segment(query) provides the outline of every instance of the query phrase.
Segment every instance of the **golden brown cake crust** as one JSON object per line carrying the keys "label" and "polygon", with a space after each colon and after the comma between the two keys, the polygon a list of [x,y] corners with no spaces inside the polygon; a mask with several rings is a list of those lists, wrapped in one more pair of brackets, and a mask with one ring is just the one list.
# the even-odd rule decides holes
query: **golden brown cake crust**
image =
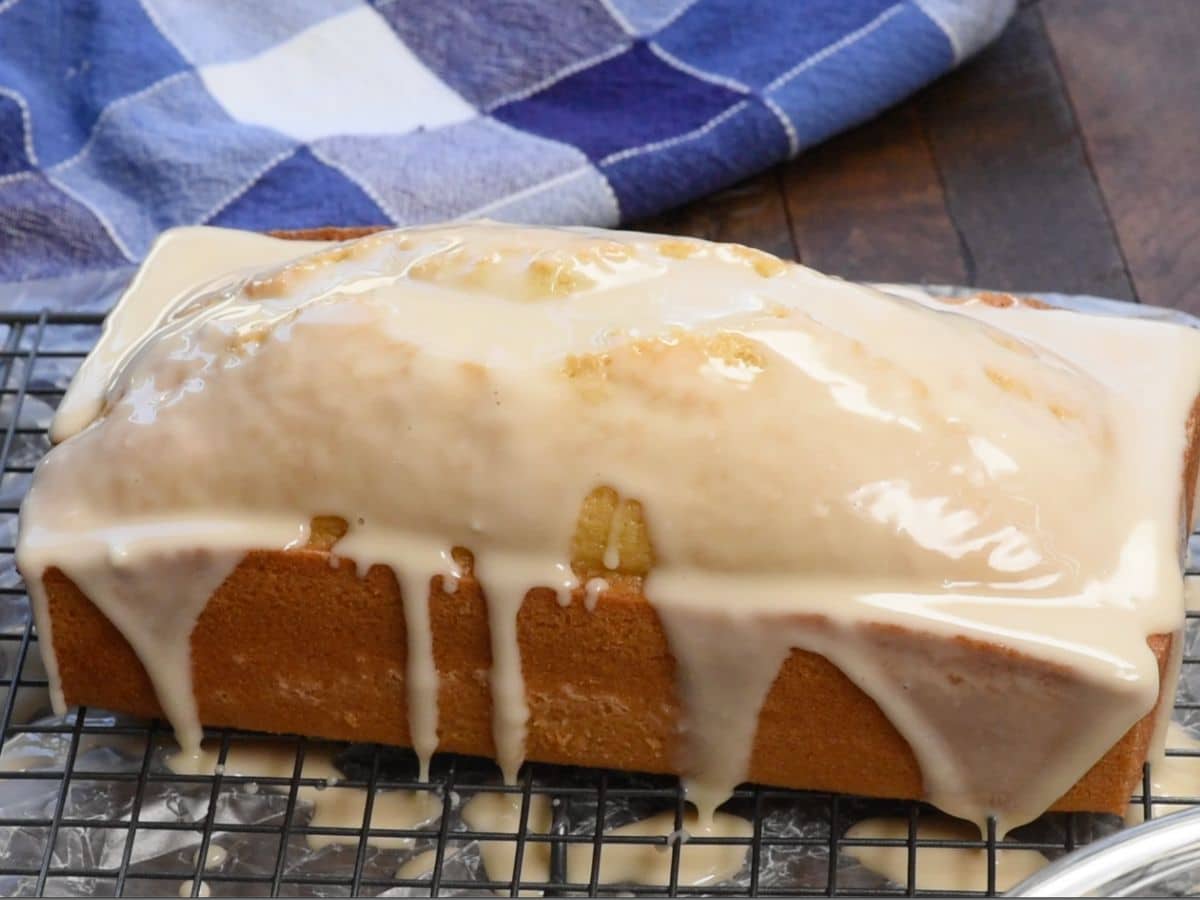
{"label": "golden brown cake crust", "polygon": [[[390,570],[377,566],[360,578],[352,561],[333,559],[324,549],[251,552],[211,599],[192,633],[192,666],[200,717],[206,724],[346,740],[410,744],[404,685],[406,634],[400,591]],[[680,714],[673,657],[653,606],[642,595],[638,578],[616,580],[593,611],[586,610],[581,592],[564,608],[549,590],[531,590],[518,617],[519,640],[529,708],[527,755],[531,760],[666,773],[677,772]],[[750,768],[751,779],[766,784],[897,798],[921,798],[921,772],[910,748],[874,702],[824,657],[795,649],[777,677],[761,711]],[[486,603],[469,569],[453,594],[443,592],[440,577],[431,581],[431,622],[439,686],[439,746],[444,751],[493,756],[489,675],[491,656]],[[124,637],[64,574],[53,568],[45,576],[56,653],[66,701],[151,716],[161,715],[150,680]],[[887,636],[953,669],[1005,674],[1028,690],[1070,690],[1071,674],[996,645],[895,631]],[[1153,735],[1155,714],[1140,720],[1053,808],[1121,813],[1140,775]],[[1190,416],[1184,499],[1189,508],[1197,469],[1200,398]],[[282,233],[277,236],[313,240],[346,240],[380,228],[329,229]],[[1149,639],[1163,675],[1174,637],[1160,634]],[[979,299],[994,306],[1045,304],[986,293]],[[1169,713],[1170,697],[1159,696],[1159,712]]]}
{"label": "golden brown cake crust", "polygon": [[386,226],[361,226],[357,227],[330,227],[298,230],[276,231],[267,232],[272,236],[284,239],[293,240],[322,241],[344,241],[366,236],[381,231],[386,230]]}

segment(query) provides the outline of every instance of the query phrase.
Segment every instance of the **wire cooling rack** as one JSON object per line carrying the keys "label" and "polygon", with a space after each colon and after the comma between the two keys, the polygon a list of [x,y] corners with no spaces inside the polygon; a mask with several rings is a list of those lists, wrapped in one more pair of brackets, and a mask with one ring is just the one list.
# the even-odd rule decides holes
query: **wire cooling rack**
{"label": "wire cooling rack", "polygon": [[[436,758],[430,783],[415,782],[416,763],[409,752],[366,745],[339,748],[338,763],[348,777],[337,786],[366,788],[361,827],[314,829],[297,793],[324,783],[303,776],[305,757],[324,744],[296,737],[278,739],[296,754],[291,778],[176,775],[161,764],[162,748],[171,742],[167,726],[81,708],[64,719],[47,718],[44,678],[24,588],[12,564],[18,507],[34,466],[49,445],[45,429],[71,375],[99,334],[99,315],[0,314],[0,686],[4,689],[0,728],[5,751],[32,738],[58,747],[54,765],[28,768],[0,753],[0,823],[0,894],[187,895],[442,895],[469,892],[572,894],[912,896],[920,893],[915,878],[919,856],[937,848],[975,849],[987,858],[986,894],[997,892],[997,854],[1012,849],[1038,850],[1053,859],[1121,826],[1114,816],[1047,815],[999,843],[993,827],[977,841],[928,840],[918,833],[928,806],[744,786],[725,808],[753,824],[748,838],[691,838],[689,844],[742,844],[746,862],[735,881],[698,887],[680,881],[681,843],[662,837],[615,836],[605,832],[624,817],[672,810],[679,829],[685,802],[675,779],[528,764],[517,786],[503,786],[488,761],[443,755]],[[602,883],[600,860],[618,844],[659,845],[670,857],[669,879],[657,886]],[[442,812],[429,825],[409,830],[385,830],[372,824],[375,799],[388,788],[432,792]],[[513,833],[472,831],[457,813],[464,799],[479,792],[504,792],[520,798],[520,825]],[[897,885],[855,863],[855,851],[865,846],[903,847],[908,871]],[[1185,671],[1175,717],[1187,720],[1200,710],[1191,686],[1196,683],[1198,614],[1190,612]],[[482,867],[462,862],[487,841],[511,846],[515,877],[493,881]],[[867,816],[899,817],[909,825],[907,839],[850,839],[847,828]],[[1200,804],[1199,797],[1151,797],[1148,769],[1137,802],[1148,819],[1164,809]],[[587,879],[568,882],[567,849],[578,843],[592,846],[592,863]],[[347,841],[315,865],[304,840],[317,833]],[[539,795],[551,797],[552,824],[544,834],[529,828],[530,811]],[[219,744],[222,763],[232,746],[256,736],[230,729],[209,729],[208,740]],[[269,794],[273,804],[251,822],[233,815],[247,799]],[[402,876],[397,863],[422,852],[429,871]],[[412,839],[407,851],[379,850],[378,838]],[[545,874],[531,874],[527,862],[535,853],[549,856]],[[228,850],[223,866],[205,866],[216,846]],[[10,799],[27,795],[43,799],[25,806]],[[97,767],[97,747],[109,754]]]}

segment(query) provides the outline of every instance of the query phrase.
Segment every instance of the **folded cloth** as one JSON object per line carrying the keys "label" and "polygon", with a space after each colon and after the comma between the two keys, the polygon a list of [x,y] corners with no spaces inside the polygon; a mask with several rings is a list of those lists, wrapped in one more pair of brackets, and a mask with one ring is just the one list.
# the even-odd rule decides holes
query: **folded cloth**
{"label": "folded cloth", "polygon": [[880,111],[943,73],[997,35],[1016,0],[378,0],[291,0],[287,3],[228,0],[0,0],[0,282],[127,265],[141,258],[161,229],[191,222],[257,229],[421,222],[482,216],[526,222],[610,225],[635,220],[744,178]]}

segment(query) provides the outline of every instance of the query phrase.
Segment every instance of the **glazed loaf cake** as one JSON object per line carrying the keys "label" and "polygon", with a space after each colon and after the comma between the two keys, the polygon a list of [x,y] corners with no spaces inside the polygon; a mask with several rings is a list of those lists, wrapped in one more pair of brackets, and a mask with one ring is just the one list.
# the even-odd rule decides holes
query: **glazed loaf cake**
{"label": "glazed loaf cake", "polygon": [[743,247],[610,231],[529,229],[483,223],[362,235],[309,233],[303,243],[216,229],[179,229],[160,241],[65,397],[23,513],[18,562],[30,586],[58,701],[168,717],[185,748],[199,744],[199,723],[402,745],[496,757],[510,779],[523,759],[681,774],[696,805],[710,810],[740,781],[930,801],[956,815],[1012,827],[1047,809],[1121,811],[1169,714],[1183,613],[1179,549],[1195,486],[1200,339],[1187,328],[1046,310],[992,295],[961,304],[901,298],[831,279]]}

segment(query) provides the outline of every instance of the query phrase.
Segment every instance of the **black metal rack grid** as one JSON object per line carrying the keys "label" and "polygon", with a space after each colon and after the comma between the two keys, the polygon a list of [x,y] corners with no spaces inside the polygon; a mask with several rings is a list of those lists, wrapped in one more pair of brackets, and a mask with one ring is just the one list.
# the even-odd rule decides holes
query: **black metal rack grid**
{"label": "black metal rack grid", "polygon": [[[49,446],[45,429],[71,375],[99,334],[100,316],[44,314],[0,316],[0,619],[0,686],[5,690],[0,719],[2,743],[27,734],[65,741],[65,764],[60,767],[0,770],[0,808],[15,784],[36,782],[53,793],[51,816],[0,818],[0,881],[6,894],[89,893],[118,896],[211,890],[214,895],[371,895],[401,887],[422,895],[490,890],[517,897],[519,892],[686,895],[914,895],[917,855],[930,849],[950,847],[983,850],[988,863],[988,894],[995,894],[998,848],[1038,850],[1054,858],[1118,826],[1110,816],[1048,815],[999,844],[993,827],[978,841],[928,840],[918,835],[918,823],[933,811],[922,805],[752,787],[740,788],[727,808],[748,818],[754,829],[749,838],[690,838],[690,844],[731,843],[746,846],[746,867],[741,884],[693,887],[680,883],[681,844],[659,837],[616,837],[597,827],[612,806],[631,802],[649,811],[673,810],[678,830],[685,804],[676,780],[528,764],[518,786],[500,786],[494,766],[486,761],[440,755],[429,783],[415,782],[415,759],[405,751],[369,746],[349,747],[339,759],[349,778],[337,784],[367,788],[362,827],[321,831],[355,840],[333,871],[314,873],[293,863],[293,848],[316,830],[305,824],[298,789],[323,783],[302,776],[305,757],[320,742],[284,737],[296,751],[291,778],[176,775],[156,762],[170,731],[162,722],[129,720],[81,709],[64,720],[28,720],[25,698],[46,688],[24,590],[12,565],[18,506],[36,462]],[[658,886],[599,883],[599,862],[605,850],[619,843],[654,844],[671,852],[669,884]],[[388,788],[435,792],[443,814],[425,828],[390,831],[371,826],[375,793]],[[452,819],[452,808],[462,797],[481,791],[512,793],[521,799],[521,822],[515,834],[471,831]],[[495,842],[512,845],[517,876],[511,882],[455,878],[446,862],[470,842]],[[906,886],[849,877],[855,846],[905,847],[908,873]],[[274,863],[269,869],[212,871],[201,865],[216,837],[220,843],[250,839],[271,843]],[[435,855],[430,873],[402,879],[378,860],[367,838],[411,838]],[[233,794],[261,787],[287,799],[278,815],[252,825],[222,822],[219,811]],[[170,821],[145,821],[142,804],[167,787],[197,800],[200,813]],[[134,863],[135,842],[170,832],[188,832],[199,845],[195,857],[168,854]],[[106,739],[137,748],[124,770],[87,771],[80,749]],[[850,839],[845,832],[856,820],[877,815],[901,816],[908,821],[908,839]],[[64,864],[64,845],[103,833],[111,864]],[[115,815],[75,814],[74,792],[82,785],[103,789]],[[582,842],[593,846],[589,879],[567,882],[566,848]],[[1151,797],[1148,769],[1138,801],[1150,819],[1158,806],[1200,805],[1200,797]],[[537,844],[549,845],[549,881],[522,876],[522,863]],[[535,833],[527,826],[534,796],[552,797],[553,822],[547,833]],[[221,763],[232,745],[256,736],[228,729],[209,729],[208,740],[219,741]],[[1199,613],[1189,613],[1189,647],[1184,666],[1200,665],[1192,640]],[[805,829],[779,826],[797,805],[804,808]],[[28,860],[31,841],[40,865],[13,865],[19,841]],[[1184,693],[1175,708],[1189,716],[1200,704]],[[792,854],[791,866],[777,866],[781,854]],[[781,882],[781,869],[796,876]]]}

